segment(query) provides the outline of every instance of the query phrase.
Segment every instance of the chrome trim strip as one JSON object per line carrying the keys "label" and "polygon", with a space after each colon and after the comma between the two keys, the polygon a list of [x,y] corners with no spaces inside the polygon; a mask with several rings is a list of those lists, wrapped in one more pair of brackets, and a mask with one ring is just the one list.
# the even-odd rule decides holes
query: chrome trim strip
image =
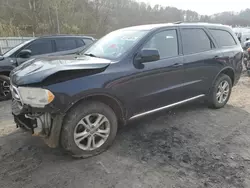
{"label": "chrome trim strip", "polygon": [[152,110],[142,113],[136,115],[131,117],[129,120],[130,120],[143,116],[159,111],[172,107],[188,102],[193,100],[206,96],[203,94],[201,95],[199,95],[185,100],[177,102],[178,103],[175,103],[165,106]]}

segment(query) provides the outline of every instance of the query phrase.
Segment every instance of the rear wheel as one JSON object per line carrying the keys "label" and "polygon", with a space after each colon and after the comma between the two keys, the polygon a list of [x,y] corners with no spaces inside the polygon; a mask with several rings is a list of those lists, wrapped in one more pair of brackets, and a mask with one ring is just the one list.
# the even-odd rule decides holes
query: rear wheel
{"label": "rear wheel", "polygon": [[211,89],[209,96],[209,106],[216,109],[224,107],[225,105],[228,101],[230,97],[232,88],[232,83],[231,79],[228,75],[222,74],[220,75],[219,75]]}
{"label": "rear wheel", "polygon": [[9,77],[8,77],[4,75],[0,75],[0,101],[11,99],[10,85],[10,81]]}
{"label": "rear wheel", "polygon": [[115,138],[117,131],[117,118],[113,110],[108,106],[103,103],[94,101],[92,102],[86,102],[81,104],[76,107],[67,115],[63,125],[61,136],[61,144],[63,148],[73,156],[80,158],[85,158],[93,156],[98,154],[106,150],[113,142]]}

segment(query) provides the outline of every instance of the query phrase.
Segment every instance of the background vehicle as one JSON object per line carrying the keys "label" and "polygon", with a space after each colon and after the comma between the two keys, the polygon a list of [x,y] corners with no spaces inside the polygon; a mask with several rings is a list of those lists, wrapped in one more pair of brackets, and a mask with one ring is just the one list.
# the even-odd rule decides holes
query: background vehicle
{"label": "background vehicle", "polygon": [[250,77],[250,47],[248,48],[244,51],[244,63],[248,74]]}
{"label": "background vehicle", "polygon": [[235,33],[238,38],[238,39],[240,42],[243,48],[245,46],[246,40],[247,42],[250,38],[250,29],[248,28],[235,28],[233,29]]}
{"label": "background vehicle", "polygon": [[95,155],[107,149],[112,143],[116,135],[118,124],[124,124],[128,121],[165,109],[198,99],[202,98],[207,100],[209,106],[213,108],[223,108],[229,99],[232,87],[238,82],[242,70],[243,50],[238,40],[229,26],[206,24],[179,23],[181,24],[170,24],[148,25],[122,29],[112,32],[99,40],[84,52],[83,56],[72,56],[45,58],[36,60],[31,60],[13,70],[11,74],[11,86],[13,95],[12,110],[17,125],[28,127],[32,130],[33,134],[42,136],[50,147],[57,147],[60,143],[65,150],[77,157],[87,157]]}
{"label": "background vehicle", "polygon": [[61,35],[57,36],[47,36],[34,39],[22,43],[3,54],[0,58],[0,100],[5,100],[11,98],[11,94],[9,88],[9,74],[13,69],[29,59],[30,58],[37,58],[41,56],[63,55],[79,53],[80,52],[89,45],[92,44],[95,39],[91,37],[85,36],[78,36]]}
{"label": "background vehicle", "polygon": [[244,44],[243,49],[246,49],[250,48],[250,37]]}

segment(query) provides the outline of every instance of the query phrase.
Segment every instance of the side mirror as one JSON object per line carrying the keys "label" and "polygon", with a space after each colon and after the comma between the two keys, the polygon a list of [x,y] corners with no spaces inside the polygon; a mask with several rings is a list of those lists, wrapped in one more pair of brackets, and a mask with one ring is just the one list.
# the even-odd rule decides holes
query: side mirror
{"label": "side mirror", "polygon": [[0,56],[0,61],[3,60],[4,60],[4,58],[1,54]]}
{"label": "side mirror", "polygon": [[31,57],[31,50],[27,49],[23,49],[25,50],[20,51],[18,55],[18,57],[23,58],[27,58]]}
{"label": "side mirror", "polygon": [[249,38],[246,38],[246,41],[249,41]]}
{"label": "side mirror", "polygon": [[141,63],[144,63],[156,61],[160,60],[160,55],[158,50],[157,49],[145,48],[146,49],[142,49],[140,53],[136,59],[138,61]]}

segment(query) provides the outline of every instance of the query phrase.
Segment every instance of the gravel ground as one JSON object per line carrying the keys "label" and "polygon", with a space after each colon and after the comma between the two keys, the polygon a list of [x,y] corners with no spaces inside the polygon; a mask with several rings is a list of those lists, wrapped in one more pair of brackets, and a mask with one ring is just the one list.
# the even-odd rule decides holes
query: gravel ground
{"label": "gravel ground", "polygon": [[14,188],[18,187],[37,188],[91,187],[102,188],[158,188],[162,187],[167,188],[241,188],[250,187],[250,115],[250,78],[243,76],[238,84],[234,89],[229,103],[225,108],[218,110],[212,110],[200,103],[194,103],[160,113],[132,122],[120,129],[114,145],[106,152],[92,158],[81,160],[75,160],[56,149],[49,149],[40,138],[33,137],[29,134],[15,128],[10,113],[10,101],[0,103],[0,188]]}

